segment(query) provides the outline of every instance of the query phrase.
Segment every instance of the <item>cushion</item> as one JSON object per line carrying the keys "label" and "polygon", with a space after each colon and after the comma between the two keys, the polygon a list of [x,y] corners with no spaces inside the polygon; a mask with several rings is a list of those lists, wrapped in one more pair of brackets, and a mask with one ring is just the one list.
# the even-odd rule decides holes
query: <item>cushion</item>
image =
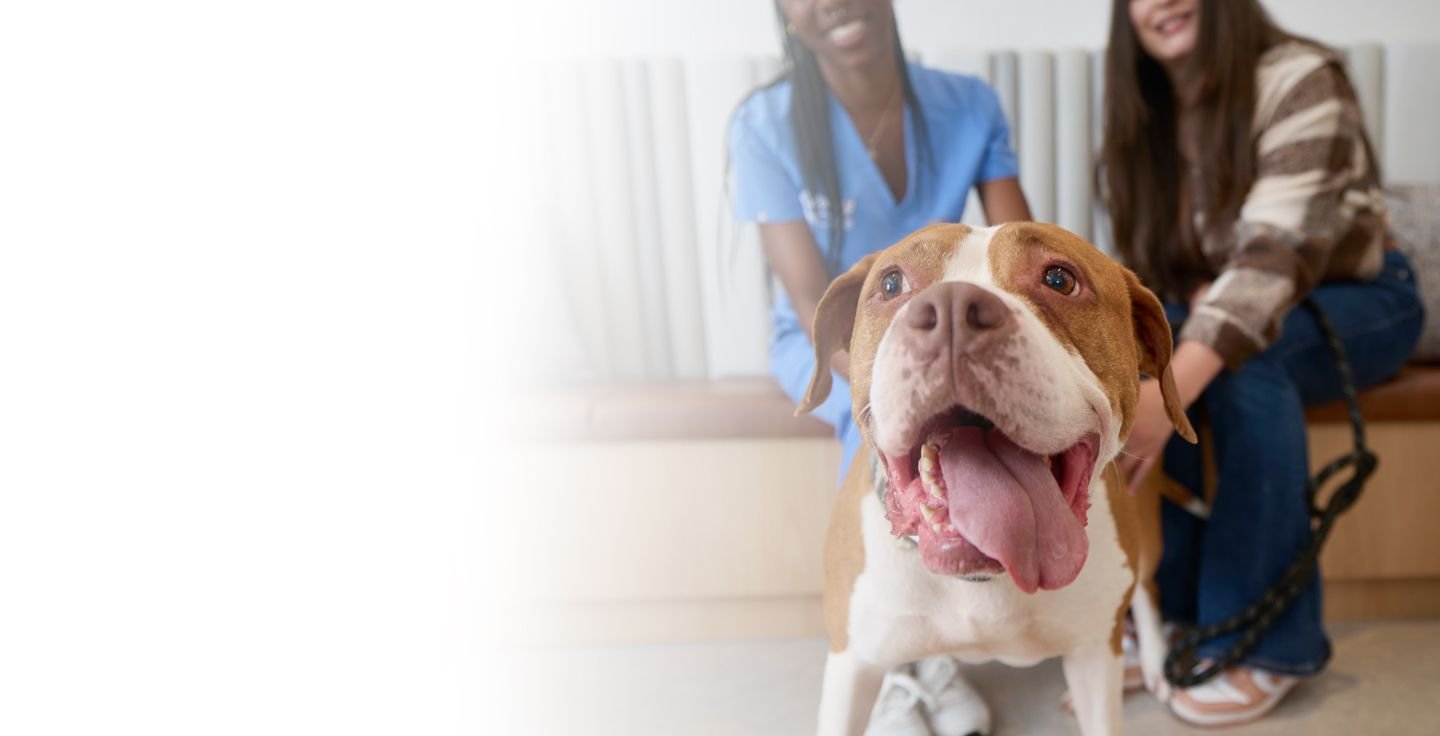
{"label": "cushion", "polygon": [[1415,271],[1422,301],[1426,310],[1426,317],[1414,356],[1417,360],[1440,361],[1440,184],[1419,184],[1388,186],[1387,196],[1391,217],[1391,230],[1400,248],[1410,260]]}

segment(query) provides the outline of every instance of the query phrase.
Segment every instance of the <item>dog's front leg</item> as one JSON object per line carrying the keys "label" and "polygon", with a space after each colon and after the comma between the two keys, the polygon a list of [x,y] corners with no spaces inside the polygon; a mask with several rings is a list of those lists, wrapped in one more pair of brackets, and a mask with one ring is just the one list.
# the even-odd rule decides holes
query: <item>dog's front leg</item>
{"label": "dog's front leg", "polygon": [[821,736],[857,736],[863,732],[883,678],[884,668],[862,661],[851,648],[844,651],[829,653],[824,672],[817,733]]}
{"label": "dog's front leg", "polygon": [[1121,655],[1112,648],[1107,640],[1080,647],[1063,657],[1064,675],[1072,697],[1081,732],[1086,736],[1116,736],[1122,732],[1122,687],[1123,665]]}
{"label": "dog's front leg", "polygon": [[1163,625],[1153,585],[1138,584],[1131,601],[1131,609],[1136,629],[1136,639],[1146,688],[1161,702],[1168,702],[1172,694],[1171,686],[1163,675],[1163,664],[1169,649],[1164,634]]}

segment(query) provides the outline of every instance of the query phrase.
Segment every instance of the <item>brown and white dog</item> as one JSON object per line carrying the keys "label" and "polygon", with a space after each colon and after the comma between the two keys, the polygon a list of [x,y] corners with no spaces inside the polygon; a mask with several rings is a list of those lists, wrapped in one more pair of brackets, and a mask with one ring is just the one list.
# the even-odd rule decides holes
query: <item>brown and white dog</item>
{"label": "brown and white dog", "polygon": [[[1160,381],[1168,415],[1182,436],[1194,440],[1170,373],[1171,336],[1160,302],[1132,274],[1081,238],[1052,224],[1014,223],[982,230],[960,225],[932,225],[865,259],[834,281],[819,304],[815,322],[817,365],[828,366],[834,352],[849,349],[853,414],[868,444],[854,460],[830,521],[825,551],[825,609],[830,642],[818,724],[821,734],[861,732],[886,668],[945,652],[969,663],[996,660],[1023,667],[1059,655],[1083,734],[1112,734],[1121,731],[1121,637],[1125,610],[1134,602],[1147,685],[1163,688],[1159,615],[1150,581],[1159,554],[1158,495],[1128,493],[1112,464],[1129,434],[1142,372]],[[830,370],[816,371],[799,412],[809,411],[831,391]]]}

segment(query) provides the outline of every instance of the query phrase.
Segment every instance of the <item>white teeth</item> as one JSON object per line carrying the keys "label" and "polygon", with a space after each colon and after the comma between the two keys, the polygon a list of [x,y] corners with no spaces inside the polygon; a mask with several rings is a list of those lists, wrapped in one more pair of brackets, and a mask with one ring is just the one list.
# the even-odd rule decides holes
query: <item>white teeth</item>
{"label": "white teeth", "polygon": [[937,498],[944,499],[943,482],[939,473],[938,456],[938,449],[933,442],[928,441],[922,445],[919,469],[923,488],[931,495]]}
{"label": "white teeth", "polygon": [[936,515],[936,511],[922,503],[919,507],[923,516],[927,522],[933,522]]}
{"label": "white teeth", "polygon": [[1172,32],[1185,22],[1186,16],[1176,16],[1168,19],[1157,26],[1158,32],[1165,34]]}
{"label": "white teeth", "polygon": [[931,526],[932,530],[937,534],[941,532],[942,528],[941,524],[937,522],[938,523],[932,523]]}
{"label": "white teeth", "polygon": [[945,495],[942,482],[933,475],[922,475],[922,483],[926,491],[932,496],[938,499],[944,499]]}
{"label": "white teeth", "polygon": [[836,27],[828,32],[828,37],[833,43],[843,46],[848,44],[856,40],[863,30],[863,21],[859,20],[854,20]]}

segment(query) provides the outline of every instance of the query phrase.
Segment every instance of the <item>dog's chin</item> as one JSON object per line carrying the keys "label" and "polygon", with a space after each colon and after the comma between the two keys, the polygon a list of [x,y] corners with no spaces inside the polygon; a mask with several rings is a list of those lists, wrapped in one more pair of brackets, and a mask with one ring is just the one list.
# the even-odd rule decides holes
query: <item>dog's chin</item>
{"label": "dog's chin", "polygon": [[881,453],[889,484],[884,506],[895,536],[915,536],[923,563],[929,571],[973,581],[987,580],[1007,571],[1021,590],[1056,589],[1070,583],[1078,575],[1089,547],[1084,530],[1089,504],[1089,483],[1097,458],[1098,432],[1086,433],[1059,453],[1041,454],[1026,449],[1023,442],[1006,434],[983,415],[956,405],[930,418],[917,432],[907,451],[896,454]]}

